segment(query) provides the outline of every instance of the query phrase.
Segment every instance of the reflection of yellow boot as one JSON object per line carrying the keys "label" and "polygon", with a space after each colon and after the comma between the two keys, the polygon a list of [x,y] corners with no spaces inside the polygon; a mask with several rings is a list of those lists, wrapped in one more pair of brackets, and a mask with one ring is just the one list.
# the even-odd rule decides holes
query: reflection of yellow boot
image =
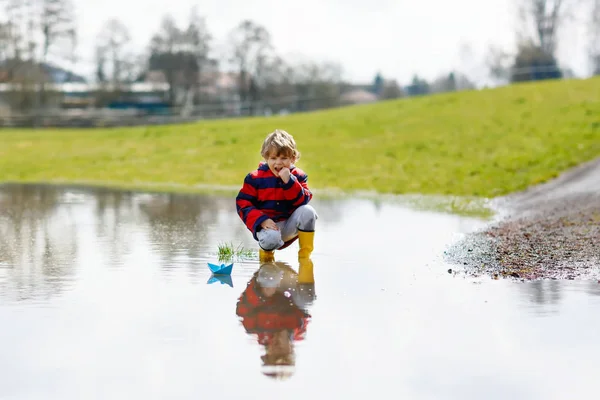
{"label": "reflection of yellow boot", "polygon": [[259,261],[262,262],[270,262],[274,261],[274,251],[268,251],[264,250],[261,248],[259,248]]}
{"label": "reflection of yellow boot", "polygon": [[314,273],[313,268],[313,261],[309,258],[300,258],[297,279],[298,284],[296,289],[297,291],[294,297],[294,301],[297,306],[301,308],[305,308],[311,305],[316,298]]}
{"label": "reflection of yellow boot", "polygon": [[311,232],[299,230],[298,235],[299,244],[300,248],[298,252],[298,258],[309,258],[314,248],[314,231]]}
{"label": "reflection of yellow boot", "polygon": [[310,258],[301,258],[299,260],[298,279],[298,283],[301,284],[313,283],[315,282],[314,278],[313,263]]}

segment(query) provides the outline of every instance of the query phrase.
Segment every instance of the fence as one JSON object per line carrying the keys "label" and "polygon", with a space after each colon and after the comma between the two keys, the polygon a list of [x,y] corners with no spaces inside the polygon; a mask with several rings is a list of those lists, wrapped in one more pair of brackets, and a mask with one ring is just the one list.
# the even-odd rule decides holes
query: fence
{"label": "fence", "polygon": [[[259,101],[243,103],[238,101],[231,100],[185,107],[180,106],[149,111],[148,109],[79,109],[44,111],[26,113],[0,112],[0,127],[106,127],[152,125],[187,123],[210,119],[231,118],[251,116],[264,116],[281,115],[326,109],[345,105],[378,101],[377,97],[365,91],[359,91],[358,96],[351,96],[347,93],[338,94],[329,96],[306,96],[290,95]],[[558,71],[555,67],[551,68],[541,66],[507,71],[511,76],[544,76],[549,73]],[[409,85],[401,88],[404,96],[433,94],[439,92],[426,82],[424,85]],[[563,79],[574,78],[572,74],[567,71],[559,70]],[[510,84],[507,78],[500,86]]]}
{"label": "fence", "polygon": [[[193,122],[210,119],[234,118],[238,117],[283,115],[331,108],[354,103],[342,95],[314,97],[286,96],[267,100],[242,103],[238,101],[220,102],[184,107],[180,106],[176,107],[152,109],[138,109],[134,108],[118,109],[103,108],[99,109],[90,108],[84,109],[48,110],[26,113],[0,113],[0,127],[101,127],[155,125]],[[375,97],[366,101],[376,101]]]}

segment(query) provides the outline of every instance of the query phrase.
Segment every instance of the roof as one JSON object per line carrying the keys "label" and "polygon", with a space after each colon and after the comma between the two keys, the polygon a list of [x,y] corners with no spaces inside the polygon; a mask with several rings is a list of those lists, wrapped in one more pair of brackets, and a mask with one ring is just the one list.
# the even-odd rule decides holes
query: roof
{"label": "roof", "polygon": [[41,66],[49,76],[53,83],[86,83],[86,79],[80,75],[74,73],[74,72],[46,63],[45,63]]}
{"label": "roof", "polygon": [[50,83],[60,84],[71,83],[87,83],[86,79],[82,76],[61,67],[47,63],[33,63],[29,61],[18,61],[13,59],[0,62],[0,82],[8,80],[9,72],[14,78],[15,74],[17,77],[25,75],[32,72],[37,73],[41,70],[47,76]]}
{"label": "roof", "polygon": [[366,90],[356,89],[358,90],[353,90],[345,93],[341,95],[341,100],[346,102],[355,103],[363,103],[374,102],[378,100],[378,97],[374,94]]}

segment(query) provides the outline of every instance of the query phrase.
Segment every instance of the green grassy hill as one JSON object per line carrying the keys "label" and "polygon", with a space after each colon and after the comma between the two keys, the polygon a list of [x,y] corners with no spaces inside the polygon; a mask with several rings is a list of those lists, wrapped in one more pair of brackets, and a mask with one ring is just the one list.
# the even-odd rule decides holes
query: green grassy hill
{"label": "green grassy hill", "polygon": [[175,183],[174,190],[195,190],[189,186],[200,184],[239,186],[247,172],[256,167],[260,159],[259,151],[263,138],[277,127],[293,134],[303,155],[297,165],[309,174],[309,183],[313,189],[375,190],[382,193],[411,193],[467,195],[492,197],[523,189],[551,178],[568,168],[600,155],[600,78],[584,80],[557,81],[516,85],[496,89],[411,98],[291,116],[213,121],[187,125],[81,130],[76,129],[0,130],[0,182],[84,182],[136,187],[153,184],[165,187]]}

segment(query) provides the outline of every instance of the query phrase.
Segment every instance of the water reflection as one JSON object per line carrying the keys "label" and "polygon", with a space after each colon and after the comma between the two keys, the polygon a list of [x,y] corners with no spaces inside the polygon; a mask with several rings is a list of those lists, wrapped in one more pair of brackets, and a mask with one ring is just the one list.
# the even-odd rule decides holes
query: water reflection
{"label": "water reflection", "polygon": [[220,202],[208,201],[204,198],[196,198],[189,196],[180,196],[165,194],[142,199],[139,204],[139,208],[149,223],[147,234],[150,242],[154,244],[154,252],[161,257],[163,270],[173,268],[177,263],[177,259],[181,256],[188,258],[198,258],[206,244],[208,232],[211,225],[215,223],[218,213]]}
{"label": "water reflection", "polygon": [[[46,398],[48,392],[61,399],[98,398],[243,398],[250,393],[271,393],[275,379],[287,399],[373,397],[375,387],[403,398],[426,399],[430,398],[503,399],[590,398],[600,372],[595,362],[600,356],[597,333],[600,328],[600,285],[596,281],[582,282],[543,281],[526,283],[469,278],[448,273],[442,252],[456,237],[482,227],[485,221],[475,218],[414,210],[394,204],[355,199],[314,200],[322,218],[311,261],[297,262],[297,245],[278,253],[276,263],[259,264],[256,260],[236,262],[231,277],[214,277],[205,263],[217,261],[215,252],[218,242],[231,241],[251,248],[256,244],[237,216],[231,197],[154,194],[28,186],[0,187],[0,326],[0,399]],[[320,287],[316,300],[315,277]]]}
{"label": "water reflection", "polygon": [[565,291],[569,291],[577,290],[593,296],[600,296],[600,282],[594,280],[575,282],[571,285],[565,285],[565,282],[557,280],[536,280],[538,281],[527,282],[520,285],[522,291],[524,296],[531,305],[531,309],[535,312],[540,315],[559,314],[562,310],[561,306],[565,299]]}
{"label": "water reflection", "polygon": [[207,284],[213,284],[219,282],[219,283],[227,285],[233,288],[233,282],[231,276],[228,275],[224,276],[213,276],[215,275],[211,276],[207,282]]}
{"label": "water reflection", "polygon": [[555,280],[540,280],[538,281],[530,282],[525,286],[529,294],[531,301],[537,304],[554,305],[559,304],[562,298],[561,287],[560,282]]}
{"label": "water reflection", "polygon": [[596,282],[597,281],[590,281],[592,282],[588,282],[588,286],[587,291],[588,294],[596,296],[600,296],[600,281]]}
{"label": "water reflection", "polygon": [[0,191],[0,278],[0,296],[17,301],[33,299],[37,297],[47,298],[60,294],[70,282],[74,272],[73,268],[77,253],[77,226],[74,221],[72,208],[68,206],[59,207],[63,200],[63,193],[60,189],[26,186],[17,186],[8,191]]}
{"label": "water reflection", "polygon": [[538,280],[536,281],[526,282],[519,284],[522,294],[529,304],[529,309],[536,314],[540,316],[559,315],[565,308],[570,306],[568,299],[566,299],[567,294],[574,292],[580,292],[592,296],[600,296],[600,282],[595,280],[583,281],[574,281],[567,284],[563,281],[555,280]]}
{"label": "water reflection", "polygon": [[93,196],[95,203],[95,212],[94,225],[99,244],[103,246],[104,252],[109,259],[111,266],[121,266],[123,257],[132,252],[132,241],[129,237],[128,225],[134,221],[134,215],[132,212],[135,206],[132,193],[123,191],[111,191],[100,188],[94,190]]}
{"label": "water reflection", "polygon": [[286,262],[275,262],[263,263],[253,275],[238,300],[236,307],[236,312],[247,334],[252,335],[260,345],[264,347],[264,352],[261,356],[263,374],[272,378],[285,379],[293,375],[295,364],[294,342],[304,340],[311,317],[307,309],[315,299],[313,263],[311,259],[304,259],[299,262],[298,273]]}

